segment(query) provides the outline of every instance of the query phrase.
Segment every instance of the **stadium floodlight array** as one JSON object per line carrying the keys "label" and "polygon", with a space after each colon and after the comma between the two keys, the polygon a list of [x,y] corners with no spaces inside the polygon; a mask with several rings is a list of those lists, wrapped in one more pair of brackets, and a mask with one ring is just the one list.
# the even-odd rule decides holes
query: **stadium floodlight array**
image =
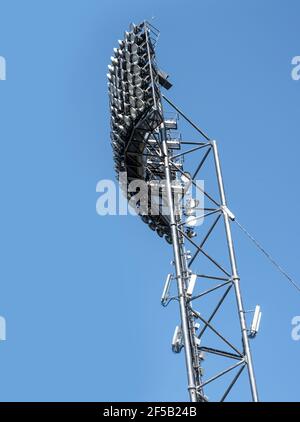
{"label": "stadium floodlight array", "polygon": [[[152,179],[159,180],[164,178],[163,159],[160,148],[157,143],[158,129],[163,120],[162,115],[160,85],[170,88],[171,84],[167,81],[167,75],[158,69],[155,59],[155,47],[158,35],[157,30],[146,21],[138,25],[131,25],[130,31],[126,32],[123,40],[119,40],[119,46],[115,49],[109,66],[108,81],[111,117],[111,143],[113,150],[116,174],[118,179],[120,172],[127,172],[127,186],[121,186],[129,200],[134,193],[128,193],[127,187],[133,180],[140,179],[150,182]],[[149,210],[140,210],[140,214],[143,221],[148,224],[151,229],[156,231],[160,237],[164,236],[168,242],[172,242],[170,234],[168,218],[160,214],[151,216]],[[149,207],[151,200],[151,195],[149,189]]]}
{"label": "stadium floodlight array", "polygon": [[[137,211],[143,221],[152,230],[172,244],[174,259],[174,274],[168,275],[160,303],[165,307],[172,301],[178,301],[180,312],[180,325],[176,324],[172,345],[173,353],[179,353],[184,350],[187,372],[189,396],[192,402],[208,402],[207,389],[217,381],[233,373],[234,377],[219,399],[224,402],[246,367],[253,401],[258,401],[258,396],[249,342],[249,338],[256,336],[261,316],[260,308],[256,307],[251,329],[247,329],[246,313],[243,304],[230,224],[236,218],[227,205],[217,144],[186,116],[161,90],[172,88],[167,74],[158,68],[155,52],[159,31],[146,21],[137,25],[132,24],[115,50],[109,66],[108,80],[111,121],[111,142],[116,173],[123,191],[129,202],[135,193],[128,190],[129,184],[137,180],[145,182],[147,187],[147,203],[137,203]],[[233,321],[239,323],[235,340],[228,339],[228,334],[215,327],[213,319],[224,309],[225,298],[231,293],[236,297],[230,304]],[[226,266],[206,252],[204,248],[217,229],[220,220],[224,222],[224,230],[227,262]],[[213,177],[218,187],[220,197],[216,198],[197,185],[196,178],[211,155],[213,156]],[[231,359],[235,363],[205,380],[204,364],[206,355],[223,359],[224,365]],[[177,133],[178,115],[198,132],[195,141],[183,141]],[[210,297],[219,292],[223,295],[217,301],[211,314],[207,317],[194,309],[203,298]],[[184,202],[189,186],[195,186],[211,205],[199,208],[199,201],[192,197]],[[198,207],[206,220],[212,215],[215,219],[207,230],[204,226],[196,224],[195,211]],[[202,153],[195,170],[188,172],[185,157]],[[177,213],[178,207],[177,197],[178,191],[184,194],[180,200],[181,212]],[[166,119],[165,105],[173,110],[173,116]],[[207,333],[223,343],[218,348]],[[195,238],[198,234],[203,240],[198,244]],[[177,286],[176,295],[172,294],[173,284]],[[126,182],[121,177],[121,173],[126,173]],[[206,261],[199,264],[200,256]],[[187,243],[192,251],[186,250]],[[215,248],[219,251],[221,242]],[[153,213],[153,204],[157,212]],[[163,212],[167,206],[168,213]],[[208,281],[208,287],[203,289]]]}

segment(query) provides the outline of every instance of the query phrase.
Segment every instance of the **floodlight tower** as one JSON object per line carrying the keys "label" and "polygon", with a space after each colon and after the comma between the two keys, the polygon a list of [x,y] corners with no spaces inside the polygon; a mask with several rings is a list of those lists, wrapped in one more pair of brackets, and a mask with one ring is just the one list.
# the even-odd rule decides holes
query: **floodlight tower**
{"label": "floodlight tower", "polygon": [[[217,143],[211,139],[162,93],[162,88],[169,90],[172,86],[168,79],[168,75],[158,68],[155,52],[159,31],[146,21],[138,25],[132,24],[114,52],[109,69],[108,78],[111,118],[111,139],[117,176],[123,191],[131,205],[136,193],[129,188],[132,182],[144,182],[146,190],[135,203],[135,209],[146,224],[173,247],[175,273],[168,275],[161,300],[163,307],[174,301],[179,302],[180,324],[176,327],[172,343],[172,350],[176,353],[184,350],[187,373],[189,395],[192,402],[208,402],[206,390],[212,383],[230,374],[235,374],[229,383],[220,385],[222,393],[217,400],[224,401],[246,367],[253,402],[258,401],[258,397],[249,341],[256,333],[256,328],[248,330],[245,310],[243,304],[231,230],[231,223],[235,218],[227,205]],[[224,227],[224,254],[229,256],[228,269],[203,249],[223,219]],[[229,304],[229,310],[238,326],[229,330],[229,336],[235,331],[235,341],[229,340],[228,333],[216,328],[213,320],[223,307],[229,293],[233,293],[234,302]],[[211,155],[213,159],[213,169],[218,188],[217,197],[208,193],[197,182],[197,177],[208,160]],[[222,363],[229,359],[236,362],[206,378],[205,369],[206,356],[222,358]],[[194,141],[184,141],[177,133],[179,116],[197,132]],[[204,317],[201,305],[202,298],[211,298],[209,302],[214,305],[208,317]],[[194,156],[198,159],[197,154],[201,154],[194,172],[187,171],[186,157]],[[188,195],[192,187],[211,204],[200,207],[198,200]],[[207,229],[199,221],[205,221],[213,215],[214,219]],[[173,117],[166,117],[166,106],[173,110]],[[207,262],[215,272],[206,274]],[[258,307],[255,313],[256,322],[260,320],[260,312]],[[200,244],[194,240],[197,234],[203,238]],[[217,347],[213,337],[222,343],[224,347]],[[217,299],[213,295],[221,291],[221,297]],[[186,250],[187,244],[194,252]],[[212,361],[211,368],[217,367]],[[210,283],[205,290],[206,282]],[[172,296],[172,289],[176,291]]]}

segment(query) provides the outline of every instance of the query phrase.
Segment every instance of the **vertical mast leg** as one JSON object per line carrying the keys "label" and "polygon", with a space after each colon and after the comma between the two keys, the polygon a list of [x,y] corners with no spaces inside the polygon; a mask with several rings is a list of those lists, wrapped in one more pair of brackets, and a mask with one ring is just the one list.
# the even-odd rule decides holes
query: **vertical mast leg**
{"label": "vertical mast leg", "polygon": [[170,217],[170,226],[173,245],[174,258],[176,271],[178,294],[180,307],[181,323],[182,332],[184,344],[185,357],[187,372],[189,393],[191,402],[198,402],[198,397],[195,380],[193,365],[193,357],[191,341],[187,307],[183,275],[183,271],[181,257],[177,226],[174,209],[174,203],[172,193],[171,180],[166,133],[164,123],[163,122],[160,129],[160,137],[164,159],[164,163],[166,183],[166,191]]}
{"label": "vertical mast leg", "polygon": [[[226,234],[231,267],[236,298],[241,329],[245,357],[247,365],[252,396],[254,403],[259,401],[253,365],[247,332],[247,327],[245,317],[245,313],[243,305],[240,287],[240,280],[238,274],[234,249],[230,224],[229,217],[225,210],[223,214]],[[218,183],[222,207],[227,207],[226,198],[223,181],[219,157],[217,145],[216,141],[212,141],[212,146],[213,148],[215,165]]]}

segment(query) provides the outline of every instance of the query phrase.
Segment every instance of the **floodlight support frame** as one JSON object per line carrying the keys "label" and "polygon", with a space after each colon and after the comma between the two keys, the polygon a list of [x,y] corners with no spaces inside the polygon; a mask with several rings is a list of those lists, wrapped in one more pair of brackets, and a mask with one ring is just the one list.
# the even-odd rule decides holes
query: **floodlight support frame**
{"label": "floodlight support frame", "polygon": [[[160,140],[164,157],[165,176],[167,185],[167,195],[170,214],[170,225],[173,244],[174,260],[177,278],[178,297],[180,308],[187,372],[188,377],[190,398],[192,402],[207,401],[203,391],[203,387],[238,367],[241,367],[227,388],[220,401],[223,402],[239,378],[246,366],[247,368],[250,387],[253,402],[258,402],[259,400],[250,347],[245,313],[240,286],[240,279],[238,274],[230,221],[229,215],[223,209],[227,204],[219,155],[216,141],[212,139],[189,118],[170,100],[162,93],[161,97],[201,135],[207,142],[181,142],[187,145],[195,146],[184,154],[191,154],[204,147],[209,147],[198,166],[191,179],[190,183],[200,190],[194,181],[210,153],[212,150],[220,198],[220,203],[204,191],[202,193],[215,204],[217,208],[215,212],[221,212],[199,246],[189,238],[181,228],[182,224],[179,219],[175,219],[174,206],[172,195],[170,166],[174,166],[179,173],[185,174],[172,160],[177,157],[170,157],[166,140],[166,130],[163,123],[160,129]],[[223,286],[229,285],[221,299],[217,304],[209,319],[205,320],[200,314],[192,309],[191,302],[201,296],[188,298],[185,293],[186,287],[184,276],[199,252],[203,254],[225,274],[224,283],[206,291],[203,295],[211,292]],[[205,324],[199,336],[200,338],[208,327],[236,353],[217,351],[220,355],[238,360],[239,362],[220,372],[207,381],[202,382],[199,373],[195,373],[195,360],[193,336],[193,318],[197,318]],[[242,339],[243,352],[241,352],[210,324],[232,287],[234,288]],[[224,223],[231,270],[231,275],[202,249],[222,214]],[[183,238],[195,246],[197,250],[189,264],[184,253]],[[213,353],[211,348],[205,350]]]}

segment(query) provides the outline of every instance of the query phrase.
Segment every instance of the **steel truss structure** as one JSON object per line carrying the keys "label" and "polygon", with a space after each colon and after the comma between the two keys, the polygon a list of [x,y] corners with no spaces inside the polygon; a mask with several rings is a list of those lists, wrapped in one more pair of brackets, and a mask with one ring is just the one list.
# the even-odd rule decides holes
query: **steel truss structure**
{"label": "steel truss structure", "polygon": [[[137,180],[143,180],[148,186],[146,203],[141,196],[136,207],[143,221],[161,237],[165,238],[173,247],[175,273],[168,276],[162,299],[163,307],[174,301],[178,302],[180,311],[180,323],[175,332],[172,345],[174,353],[184,350],[190,399],[193,403],[209,401],[206,392],[208,386],[224,378],[227,383],[221,382],[221,393],[217,399],[224,402],[246,368],[253,400],[258,402],[258,396],[249,342],[249,332],[246,321],[246,312],[243,305],[231,230],[231,221],[235,219],[227,205],[217,143],[211,139],[180,110],[176,105],[161,92],[161,87],[169,89],[171,85],[166,74],[158,68],[155,56],[155,48],[159,33],[148,21],[132,26],[115,51],[108,73],[111,117],[111,139],[117,175],[129,202],[137,192],[130,192],[129,184]],[[224,226],[224,242],[219,240],[218,250],[226,246],[228,258],[228,268],[206,251],[206,246],[222,222]],[[213,159],[214,172],[219,195],[211,195],[196,182],[207,162],[210,155]],[[236,327],[228,327],[224,332],[215,325],[215,321],[230,296],[235,299],[229,303],[229,311],[238,323]],[[196,141],[185,141],[178,134],[178,116],[197,132]],[[232,361],[207,378],[204,370],[210,356],[221,358],[222,362]],[[201,192],[210,206],[199,207],[196,200],[185,201],[185,196],[191,186]],[[188,172],[185,165],[186,157],[201,155],[194,172]],[[214,305],[207,317],[203,317],[202,300],[207,299]],[[203,224],[195,224],[196,220],[206,221],[213,218],[207,229]],[[178,213],[178,187],[183,193],[179,200],[181,207]],[[173,117],[167,117],[166,106],[173,110]],[[201,270],[206,267],[205,260],[210,266],[210,274]],[[126,182],[121,181],[122,172],[127,173]],[[213,337],[222,345],[217,347]],[[162,212],[167,207],[168,213]],[[196,240],[197,234],[201,241]],[[171,294],[175,287],[176,293]],[[197,210],[198,216],[193,216]]]}

